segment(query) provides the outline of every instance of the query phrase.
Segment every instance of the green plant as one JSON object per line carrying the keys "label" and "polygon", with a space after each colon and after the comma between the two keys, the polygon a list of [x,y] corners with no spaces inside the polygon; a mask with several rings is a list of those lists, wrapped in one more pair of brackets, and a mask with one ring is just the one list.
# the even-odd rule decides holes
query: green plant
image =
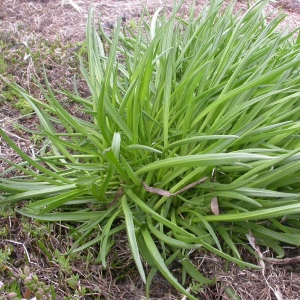
{"label": "green plant", "polygon": [[[9,286],[7,286],[0,281],[0,290],[1,292],[0,299],[29,299],[33,295],[37,300],[48,299],[55,299],[56,297],[53,286],[52,285],[48,286],[38,278],[38,276],[30,272],[29,266],[25,266],[23,272],[18,273],[18,279],[11,282]],[[20,285],[21,281],[25,291],[21,291]],[[1,297],[4,296],[4,298]]]}
{"label": "green plant", "polygon": [[25,295],[23,296],[27,299],[32,295],[34,295],[37,300],[48,299],[55,299],[55,294],[53,291],[53,286],[47,286],[44,282],[40,281],[40,280],[37,275],[30,273],[30,269],[27,267],[24,268],[24,272],[25,273],[20,276],[22,279],[26,288]]}
{"label": "green plant", "polygon": [[22,115],[26,115],[32,113],[33,111],[33,109],[29,103],[24,99],[20,99],[22,100],[18,100],[14,105],[15,108],[20,111]]}
{"label": "green plant", "polygon": [[[189,21],[178,17],[178,7],[174,4],[174,10],[169,19],[158,10],[149,24],[146,17],[141,19],[135,36],[130,30],[122,32],[120,22],[116,26],[112,41],[101,28],[99,36],[91,12],[87,24],[86,46],[88,57],[88,71],[85,61],[81,60],[81,69],[92,95],[84,99],[76,93],[63,92],[65,96],[81,105],[88,118],[83,120],[73,116],[59,103],[46,78],[47,90],[40,87],[46,101],[37,100],[15,84],[11,87],[29,103],[39,117],[42,134],[50,141],[34,159],[22,152],[0,128],[0,133],[9,145],[24,159],[25,163],[11,166],[23,172],[26,176],[0,180],[0,187],[5,193],[0,196],[2,206],[30,199],[35,200],[19,211],[23,215],[41,220],[72,222],[77,227],[73,237],[78,237],[69,252],[79,252],[99,242],[100,249],[97,261],[106,267],[106,257],[113,245],[113,235],[126,230],[133,258],[144,282],[148,296],[151,281],[158,271],[189,299],[197,299],[184,288],[186,276],[190,276],[195,282],[192,287],[213,283],[214,279],[206,279],[193,264],[191,258],[193,250],[210,251],[242,267],[260,268],[242,260],[236,244],[240,244],[255,255],[255,251],[247,245],[250,234],[259,245],[273,249],[278,257],[284,257],[283,244],[299,245],[300,192],[299,131],[300,38],[294,39],[299,29],[287,34],[280,33],[278,26],[284,18],[281,14],[268,21],[263,12],[267,1],[257,3],[244,14],[234,14],[232,3],[221,9],[223,1],[213,0],[196,18],[191,8]],[[181,264],[183,282],[181,285],[168,268],[175,260]],[[64,132],[56,132],[55,123],[64,128]],[[147,276],[141,256],[150,268]]]}
{"label": "green plant", "polygon": [[59,266],[59,267],[63,273],[70,273],[71,269],[70,263],[69,261],[69,257],[66,257],[64,256],[56,249],[54,253],[55,259],[57,262]]}
{"label": "green plant", "polygon": [[9,87],[7,87],[7,89],[3,91],[2,92],[3,102],[6,101],[12,101],[16,100],[17,95],[18,95],[14,90]]}
{"label": "green plant", "polygon": [[6,265],[10,258],[12,250],[9,246],[5,246],[4,250],[0,249],[0,274],[6,269]]}
{"label": "green plant", "polygon": [[5,61],[1,56],[0,58],[0,74],[4,74],[6,72],[7,66],[6,62]]}
{"label": "green plant", "polygon": [[136,30],[137,28],[137,23],[135,19],[130,19],[129,22],[129,26],[132,30]]}
{"label": "green plant", "polygon": [[79,275],[77,274],[75,275],[71,275],[71,276],[68,280],[68,285],[74,290],[76,289],[79,282]]}

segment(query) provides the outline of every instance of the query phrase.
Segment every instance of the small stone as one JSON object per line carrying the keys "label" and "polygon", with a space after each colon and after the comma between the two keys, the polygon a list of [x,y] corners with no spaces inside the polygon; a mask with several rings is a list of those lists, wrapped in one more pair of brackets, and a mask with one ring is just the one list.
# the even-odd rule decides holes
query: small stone
{"label": "small stone", "polygon": [[13,292],[9,292],[11,293],[8,293],[7,297],[9,298],[7,299],[13,299],[17,297],[17,293]]}
{"label": "small stone", "polygon": [[27,266],[25,266],[24,269],[24,274],[28,276],[30,273],[30,268]]}

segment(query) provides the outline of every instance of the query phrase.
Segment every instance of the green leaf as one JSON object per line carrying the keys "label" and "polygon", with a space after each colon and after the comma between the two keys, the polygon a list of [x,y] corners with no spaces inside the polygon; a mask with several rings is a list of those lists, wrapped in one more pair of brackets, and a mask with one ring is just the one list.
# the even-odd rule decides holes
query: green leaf
{"label": "green leaf", "polygon": [[229,165],[235,162],[243,162],[261,160],[270,160],[273,158],[269,156],[238,152],[240,153],[227,153],[213,154],[193,155],[177,157],[173,158],[169,158],[162,160],[157,161],[147,165],[147,166],[143,167],[135,172],[138,176],[145,173],[159,169],[164,168],[196,167],[197,166],[212,166]]}
{"label": "green leaf", "polygon": [[180,262],[183,266],[186,271],[192,278],[200,283],[205,284],[213,284],[215,281],[215,279],[211,280],[205,277],[198,271],[187,257],[183,257],[183,256],[179,254]]}
{"label": "green leaf", "polygon": [[135,228],[131,211],[127,201],[127,196],[123,195],[121,200],[123,212],[125,217],[126,227],[128,238],[130,248],[135,262],[141,277],[144,282],[145,284],[146,282],[146,278],[142,263],[140,257],[138,246],[135,233]]}
{"label": "green leaf", "polygon": [[155,263],[156,267],[167,280],[177,289],[185,295],[190,299],[192,299],[196,300],[196,298],[189,294],[179,283],[175,277],[171,274],[161,256],[149,232],[145,226],[142,226],[141,229],[142,234],[146,244],[148,248],[153,260]]}

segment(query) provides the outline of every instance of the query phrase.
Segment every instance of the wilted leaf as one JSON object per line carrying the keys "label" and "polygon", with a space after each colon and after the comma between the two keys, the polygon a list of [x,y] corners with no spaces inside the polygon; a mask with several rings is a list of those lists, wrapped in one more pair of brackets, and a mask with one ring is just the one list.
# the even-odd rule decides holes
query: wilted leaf
{"label": "wilted leaf", "polygon": [[219,215],[219,210],[218,199],[217,197],[213,197],[211,201],[211,209],[214,214],[215,215]]}
{"label": "wilted leaf", "polygon": [[173,194],[166,190],[160,189],[161,188],[156,188],[148,186],[145,182],[142,182],[145,189],[147,191],[151,193],[157,194],[163,196],[169,197],[173,195]]}
{"label": "wilted leaf", "polygon": [[175,196],[185,191],[190,189],[195,186],[205,181],[209,177],[205,177],[201,179],[186,186],[178,191],[174,193],[170,193],[169,191],[158,188],[151,187],[149,186],[144,182],[142,182],[143,185],[145,189],[146,190],[151,193],[152,193],[164,196],[166,197]]}

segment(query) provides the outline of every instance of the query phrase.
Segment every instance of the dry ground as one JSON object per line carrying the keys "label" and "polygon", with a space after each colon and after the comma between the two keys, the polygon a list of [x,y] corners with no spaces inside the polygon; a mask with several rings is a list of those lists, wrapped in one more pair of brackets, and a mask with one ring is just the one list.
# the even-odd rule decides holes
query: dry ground
{"label": "dry ground", "polygon": [[[43,63],[52,86],[72,89],[73,75],[78,73],[78,66],[75,53],[83,41],[88,9],[90,5],[100,14],[102,22],[108,31],[118,18],[122,16],[124,23],[139,18],[144,6],[151,12],[163,4],[171,8],[173,0],[50,0],[0,0],[0,72],[32,92],[35,96],[39,97],[39,91],[32,79],[35,75],[42,83],[42,63]],[[40,282],[53,285],[58,299],[117,299],[144,299],[144,288],[135,270],[131,259],[126,241],[120,236],[116,241],[115,253],[109,258],[112,267],[103,271],[99,265],[87,263],[86,256],[98,252],[93,248],[87,253],[74,257],[70,263],[70,267],[67,271],[62,268],[63,262],[58,258],[50,260],[50,256],[55,256],[55,248],[64,253],[72,241],[67,238],[69,228],[60,224],[47,225],[25,220],[11,212],[0,212],[0,230],[6,227],[6,235],[0,232],[0,251],[11,247],[13,261],[9,261],[4,270],[0,260],[0,281],[8,285],[21,284],[20,277],[25,265],[29,265],[31,273],[37,275]],[[204,275],[211,278],[216,276],[218,280],[215,285],[199,289],[199,299],[230,299],[224,290],[229,287],[242,299],[300,299],[300,283],[299,264],[292,264],[279,266],[268,263],[264,274],[260,271],[242,270],[232,265],[226,266],[225,262],[217,257],[203,253],[195,253],[194,261]],[[14,95],[8,95],[5,84],[0,81],[0,125],[25,152],[31,154],[38,150],[39,143],[31,136],[25,134],[16,124],[29,126],[34,126],[35,119],[22,103],[17,107]],[[280,5],[288,15],[283,29],[300,26],[300,2],[295,0],[282,0],[268,6],[269,11]],[[153,283],[152,292],[153,299],[181,299],[180,295],[161,278],[157,277]],[[0,139],[0,156],[19,162],[19,157]],[[64,282],[70,278],[71,274],[80,278],[75,288]],[[78,77],[80,93],[85,94],[89,92],[83,81]],[[49,257],[40,250],[39,238],[49,248]],[[300,249],[290,249],[290,256],[299,256]],[[0,159],[0,172],[7,168],[6,162]],[[196,7],[200,10],[205,0],[196,0]],[[246,8],[246,3],[241,1],[236,5],[241,8]],[[80,296],[80,292],[85,287],[88,291],[84,296]],[[32,298],[24,286],[23,290],[28,299]],[[0,299],[6,299],[7,294],[0,292]],[[253,257],[245,256],[245,260],[256,261]],[[188,9],[187,0],[182,9]],[[69,106],[75,113],[76,107]],[[11,273],[10,278],[4,277]],[[173,266],[175,273],[177,266]],[[75,297],[76,292],[79,296]]]}

